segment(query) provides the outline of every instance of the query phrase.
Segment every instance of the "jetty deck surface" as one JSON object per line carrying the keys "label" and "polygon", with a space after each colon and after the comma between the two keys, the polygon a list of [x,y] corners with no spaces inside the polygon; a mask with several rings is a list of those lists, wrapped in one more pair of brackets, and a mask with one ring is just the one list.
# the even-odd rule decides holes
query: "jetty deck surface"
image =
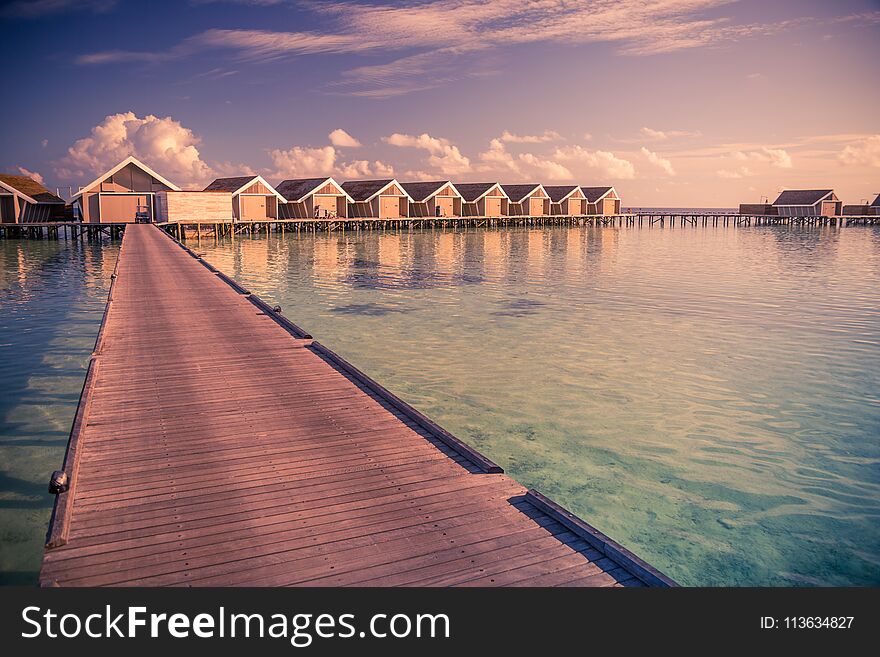
{"label": "jetty deck surface", "polygon": [[584,533],[573,516],[558,513],[505,474],[486,472],[486,463],[452,443],[355,376],[312,340],[293,336],[272,315],[197,260],[154,225],[127,226],[111,296],[81,400],[65,464],[71,480],[71,489],[58,495],[40,577],[42,586],[150,585],[217,586],[342,585],[589,585],[608,586],[657,584],[653,571],[633,567],[633,561]]}

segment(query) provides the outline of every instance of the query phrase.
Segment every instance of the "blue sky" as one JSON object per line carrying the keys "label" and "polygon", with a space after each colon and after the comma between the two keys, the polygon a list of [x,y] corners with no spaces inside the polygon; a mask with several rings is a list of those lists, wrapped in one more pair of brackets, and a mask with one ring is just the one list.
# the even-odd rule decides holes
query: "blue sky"
{"label": "blue sky", "polygon": [[271,181],[300,176],[496,179],[512,182],[613,184],[632,205],[728,205],[773,194],[782,187],[830,185],[852,203],[880,191],[880,105],[875,61],[880,60],[880,2],[852,1],[656,0],[652,1],[472,0],[338,3],[277,0],[196,0],[176,2],[38,0],[7,3],[0,9],[3,61],[16,63],[7,69],[0,169],[36,173],[51,187],[83,184],[131,152],[183,187],[200,187],[215,176],[259,172]]}

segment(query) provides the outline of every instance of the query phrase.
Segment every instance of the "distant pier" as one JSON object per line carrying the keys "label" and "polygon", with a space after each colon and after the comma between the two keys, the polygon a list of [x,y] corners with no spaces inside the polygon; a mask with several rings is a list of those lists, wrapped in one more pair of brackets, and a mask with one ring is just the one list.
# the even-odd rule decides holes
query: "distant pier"
{"label": "distant pier", "polygon": [[[566,226],[675,227],[702,226],[830,226],[839,227],[880,224],[880,215],[797,216],[757,215],[732,213],[698,212],[637,212],[628,214],[575,216],[565,215],[470,217],[406,217],[389,219],[371,218],[356,218],[272,219],[256,221],[241,220],[220,222],[182,221],[155,224],[176,238],[208,236],[222,237],[273,232],[278,233],[326,232],[376,230],[451,229],[473,228]],[[44,222],[46,223],[0,224],[0,238],[58,239],[62,237],[77,239],[118,238],[130,223]]]}

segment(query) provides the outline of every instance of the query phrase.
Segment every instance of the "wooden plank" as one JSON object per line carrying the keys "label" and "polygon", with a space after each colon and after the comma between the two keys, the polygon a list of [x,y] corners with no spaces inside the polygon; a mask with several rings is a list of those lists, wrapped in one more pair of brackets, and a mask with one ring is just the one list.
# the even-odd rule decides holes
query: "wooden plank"
{"label": "wooden plank", "polygon": [[264,301],[153,226],[128,225],[65,462],[73,486],[58,498],[51,527],[60,536],[45,553],[40,581],[45,585],[478,585],[642,585],[645,577],[581,535],[582,528],[547,503],[542,508],[494,464],[318,342]]}

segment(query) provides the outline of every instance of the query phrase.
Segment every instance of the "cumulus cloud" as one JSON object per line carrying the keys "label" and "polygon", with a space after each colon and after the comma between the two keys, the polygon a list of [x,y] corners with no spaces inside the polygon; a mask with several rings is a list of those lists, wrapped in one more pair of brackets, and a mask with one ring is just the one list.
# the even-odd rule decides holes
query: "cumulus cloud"
{"label": "cumulus cloud", "polygon": [[500,141],[508,143],[540,143],[559,140],[561,137],[558,132],[547,130],[538,135],[515,135],[506,130],[501,134]]}
{"label": "cumulus cloud", "polygon": [[32,179],[41,184],[44,184],[44,180],[43,176],[39,172],[31,171],[22,166],[18,166],[17,169],[20,174],[27,177]]}
{"label": "cumulus cloud", "polygon": [[590,151],[578,145],[556,148],[554,155],[556,159],[580,163],[611,178],[622,179],[632,179],[635,175],[635,167],[630,161],[616,156],[611,152],[600,150]]}
{"label": "cumulus cloud", "polygon": [[109,115],[92,129],[89,136],[76,140],[62,159],[55,163],[56,173],[63,179],[80,179],[102,173],[130,155],[135,156],[170,180],[182,185],[199,185],[209,181],[213,176],[212,168],[203,161],[197,147],[201,140],[190,130],[173,118],[148,115],[139,118],[133,111]]}
{"label": "cumulus cloud", "polygon": [[361,146],[361,142],[342,129],[339,128],[332,131],[328,136],[329,139],[332,145],[338,147],[343,147],[356,148]]}
{"label": "cumulus cloud", "polygon": [[571,180],[573,176],[572,172],[565,166],[553,160],[542,159],[530,153],[525,153],[518,156],[519,162],[541,177],[552,180]]}
{"label": "cumulus cloud", "polygon": [[519,173],[520,170],[516,160],[512,154],[507,151],[504,142],[499,138],[491,139],[488,149],[479,155],[479,159],[488,166],[489,169],[500,169],[513,171]]}
{"label": "cumulus cloud", "polygon": [[847,145],[839,155],[840,161],[848,165],[860,165],[874,167],[880,167],[880,133],[867,137],[854,144]]}
{"label": "cumulus cloud", "polygon": [[736,152],[734,156],[739,160],[768,164],[773,167],[778,168],[792,168],[793,164],[792,159],[788,152],[783,149],[775,149],[762,147],[758,150],[745,152],[741,151]]}
{"label": "cumulus cloud", "polygon": [[660,168],[669,176],[675,176],[675,171],[669,159],[664,158],[656,153],[651,151],[642,146],[641,151],[642,155],[652,164]]}
{"label": "cumulus cloud", "polygon": [[295,146],[289,149],[274,149],[269,151],[269,156],[274,168],[272,175],[278,178],[298,178],[324,176],[337,176],[343,178],[360,178],[372,176],[380,176],[384,177],[393,175],[393,167],[380,161],[356,160],[349,162],[339,162],[339,150],[331,144],[323,147],[311,147]]}
{"label": "cumulus cloud", "polygon": [[395,133],[383,139],[388,144],[399,147],[407,147],[425,150],[429,153],[428,164],[440,173],[449,174],[459,174],[468,172],[471,168],[470,160],[459,151],[458,147],[451,143],[448,139],[435,137],[423,132],[417,136],[399,133]]}
{"label": "cumulus cloud", "polygon": [[753,175],[753,173],[746,165],[733,170],[727,169],[718,170],[717,173],[718,177],[726,179],[739,179]]}

